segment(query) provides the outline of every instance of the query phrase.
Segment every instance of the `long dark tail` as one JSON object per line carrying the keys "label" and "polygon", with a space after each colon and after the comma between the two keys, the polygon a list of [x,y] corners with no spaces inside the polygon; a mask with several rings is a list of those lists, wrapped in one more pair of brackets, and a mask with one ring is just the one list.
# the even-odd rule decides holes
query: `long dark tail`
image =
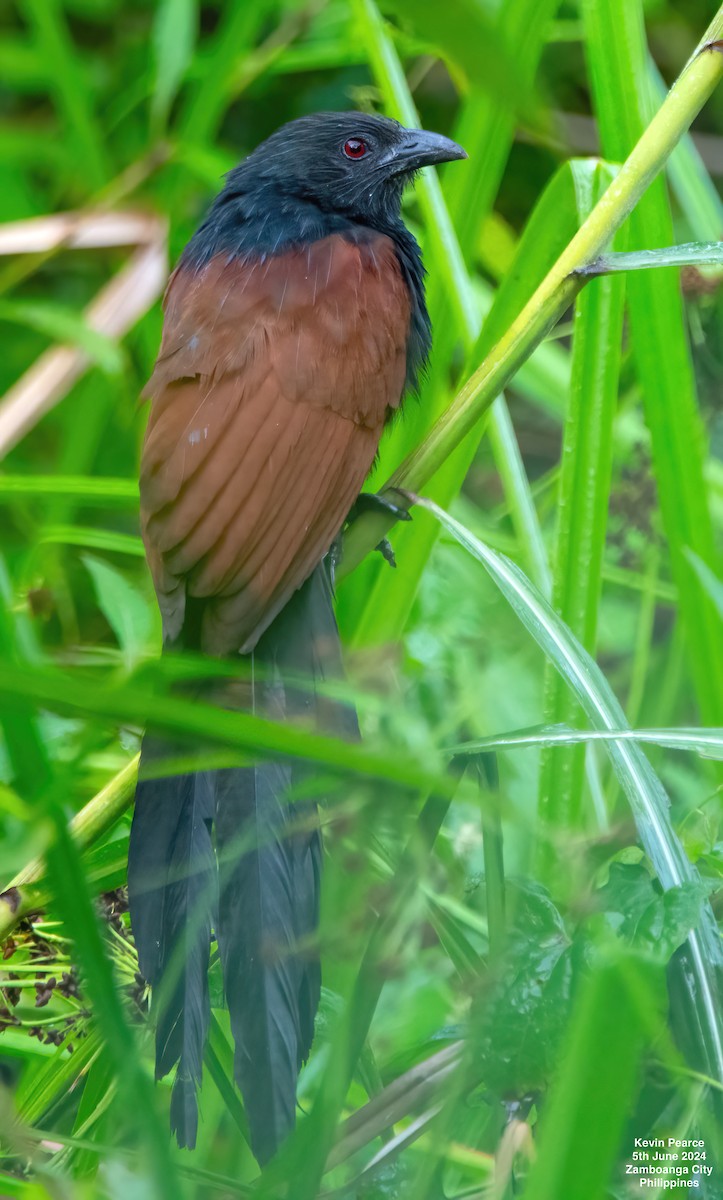
{"label": "long dark tail", "polygon": [[[320,965],[312,941],[318,923],[321,841],[311,802],[288,803],[304,772],[304,765],[270,761],[247,767],[234,767],[139,782],[129,850],[129,901],[141,972],[154,989],[156,1017],[156,1075],[160,1078],[178,1063],[171,1104],[171,1122],[180,1146],[194,1146],[197,1132],[197,1095],[209,1019],[208,968],[212,924],[216,930],[235,1045],[235,1075],[243,1096],[255,1157],[264,1164],[294,1126],[297,1075],[310,1050],[320,990]],[[277,720],[303,721],[320,730],[353,740],[359,735],[353,709],[316,692],[314,684],[341,676],[342,667],[331,589],[325,567],[320,566],[269,628],[253,653],[251,703],[257,714]],[[141,774],[154,758],[170,755],[168,745],[144,739]],[[223,703],[239,706],[239,690],[234,683],[224,691]]]}

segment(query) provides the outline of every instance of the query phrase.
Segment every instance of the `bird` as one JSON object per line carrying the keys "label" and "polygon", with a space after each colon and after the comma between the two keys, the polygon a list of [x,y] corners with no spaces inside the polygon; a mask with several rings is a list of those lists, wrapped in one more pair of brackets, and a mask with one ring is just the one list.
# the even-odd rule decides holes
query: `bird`
{"label": "bird", "polygon": [[[166,286],[161,347],[143,396],[151,402],[140,465],[140,527],[162,619],[163,654],[188,651],[245,666],[237,680],[224,673],[201,698],[349,740],[360,737],[352,705],[328,698],[322,684],[343,674],[330,564],[342,530],[357,505],[386,425],[417,386],[431,347],[421,250],[401,217],[402,192],[422,167],[468,157],[452,139],[371,113],[334,112],[301,116],[276,130],[233,169],[186,247]],[[312,949],[318,921],[322,847],[313,801],[289,802],[306,768],[276,759],[174,773],[163,766],[180,748],[151,730],[144,736],[129,846],[128,881],[130,916],[142,975],[151,988],[157,1079],[176,1069],[170,1108],[171,1127],[180,1147],[194,1148],[198,1132],[198,1098],[210,1013],[208,977],[212,939],[217,941],[234,1045],[234,1074],[243,1098],[252,1152],[263,1167],[295,1128],[297,1076],[310,1051],[321,984],[319,953]]]}

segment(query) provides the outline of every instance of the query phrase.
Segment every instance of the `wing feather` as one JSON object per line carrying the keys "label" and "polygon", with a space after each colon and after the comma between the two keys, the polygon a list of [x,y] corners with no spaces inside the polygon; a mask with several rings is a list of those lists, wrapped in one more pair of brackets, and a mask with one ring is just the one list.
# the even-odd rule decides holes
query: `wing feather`
{"label": "wing feather", "polygon": [[[319,547],[329,545],[339,531],[334,507],[319,505],[317,514],[304,539],[297,539],[296,550],[289,555],[288,538],[279,548],[270,541],[262,548],[258,568],[250,573],[249,582],[244,585],[243,579],[232,580],[224,594],[211,602],[204,618],[207,644],[211,646],[224,644],[230,630],[240,627],[254,628],[261,620],[270,621],[282,610],[296,589],[294,579],[307,578],[319,561]],[[335,502],[342,511],[348,512],[361,489],[366,471],[345,469],[344,460],[328,482],[329,490],[334,489]],[[292,538],[297,530],[290,525],[288,537]],[[241,645],[242,652],[252,647]]]}
{"label": "wing feather", "polygon": [[[355,437],[356,428],[352,422],[322,414],[307,413],[299,435],[289,447],[288,433],[284,433],[282,446],[276,448],[264,474],[236,521],[227,526],[222,543],[216,545],[200,576],[193,575],[191,579],[192,594],[207,595],[223,594],[232,585],[243,586],[252,580],[266,562],[286,558],[290,544],[304,538],[308,526],[322,505],[331,504],[335,512],[339,502],[330,493],[327,480],[336,473],[333,457],[342,436],[346,444]],[[337,518],[340,525],[346,513]]]}
{"label": "wing feather", "polygon": [[175,636],[183,621],[186,594],[208,599],[202,643],[213,654],[251,649],[275,615],[328,551],[371,467],[388,413],[399,404],[404,384],[410,301],[391,239],[376,234],[373,243],[355,243],[335,236],[265,261],[216,258],[200,271],[176,270],[167,290],[164,335],[158,361],[147,390],[153,399],[141,470],[142,527],[167,636]]}
{"label": "wing feather", "polygon": [[[216,461],[210,479],[206,481],[206,472],[191,481],[165,519],[164,542],[169,548],[165,556],[168,569],[179,575],[189,573],[224,540],[229,529],[243,528],[247,537],[253,533],[245,510],[258,489],[264,490],[264,480],[269,474],[269,462],[278,467],[284,448],[279,448],[279,422],[273,406],[263,407],[266,397],[262,390],[252,404],[259,410],[260,421],[256,425],[252,413],[249,424],[254,440],[254,453],[240,456],[233,435],[229,437],[223,456]],[[284,444],[289,458],[307,417],[301,406],[296,406],[291,413],[284,431]],[[245,426],[244,437],[250,436]]]}

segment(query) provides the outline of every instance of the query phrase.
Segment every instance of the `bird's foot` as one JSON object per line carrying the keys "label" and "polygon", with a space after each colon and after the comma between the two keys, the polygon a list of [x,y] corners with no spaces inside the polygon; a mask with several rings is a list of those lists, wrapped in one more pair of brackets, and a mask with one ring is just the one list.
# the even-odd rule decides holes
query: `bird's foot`
{"label": "bird's foot", "polygon": [[326,557],[326,563],[332,590],[335,592],[336,572],[343,555],[343,533],[339,532],[332,542]]}
{"label": "bird's foot", "polygon": [[357,498],[349,512],[346,523],[351,523],[366,512],[379,513],[392,517],[396,520],[410,521],[412,517],[406,506],[402,503],[398,503],[391,499],[389,495],[380,493],[370,493],[362,492]]}
{"label": "bird's foot", "polygon": [[396,568],[397,564],[392,545],[388,538],[384,538],[376,545],[375,550],[381,553],[386,562],[393,568]]}
{"label": "bird's foot", "polygon": [[[360,493],[353,505],[347,518],[347,526],[354,522],[357,518],[367,512],[378,513],[391,517],[395,520],[411,521],[412,517],[407,508],[391,499],[388,495],[377,493]],[[389,540],[385,537],[376,545],[375,549],[382,554],[385,560],[391,567],[396,568],[396,561],[393,549]]]}
{"label": "bird's foot", "polygon": [[[333,541],[327,555],[326,562],[332,589],[335,588],[336,571],[343,557],[343,536],[341,532]],[[379,551],[392,568],[396,568],[397,564],[391,543],[387,538],[383,538],[376,546],[375,550]]]}

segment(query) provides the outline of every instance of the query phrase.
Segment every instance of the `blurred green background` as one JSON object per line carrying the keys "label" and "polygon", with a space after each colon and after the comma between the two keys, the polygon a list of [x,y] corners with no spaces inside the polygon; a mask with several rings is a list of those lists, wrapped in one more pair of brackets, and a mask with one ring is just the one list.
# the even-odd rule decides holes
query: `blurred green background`
{"label": "blurred green background", "polygon": [[[232,1053],[216,964],[212,970],[215,1011],[196,1154],[173,1151],[164,1129],[170,1088],[152,1085],[146,996],[134,957],[123,893],[134,757],[146,717],[168,723],[168,676],[155,665],[161,632],[138,533],[136,471],[146,411],[137,401],[158,350],[162,281],[230,167],[282,122],[322,109],[380,110],[456,137],[471,157],[406,195],[405,216],[424,250],[436,343],[426,380],[382,445],[377,486],[399,465],[520,309],[609,182],[717,13],[710,0],[384,0],[313,0],[309,4],[212,0],[15,0],[0,11],[0,723],[0,884],[47,852],[47,882],[0,907],[6,954],[0,975],[0,1194],[11,1196],[191,1196],[506,1197],[621,1198],[640,1192],[622,1172],[635,1136],[703,1137],[711,1165],[721,1150],[715,1037],[723,867],[721,820],[723,443],[721,266],[611,276],[593,283],[516,375],[508,391],[426,489],[478,538],[522,567],[521,604],[536,585],[600,667],[589,687],[620,728],[608,684],[633,728],[663,731],[630,759],[599,746],[549,748],[541,727],[595,728],[553,665],[556,622],[532,637],[492,578],[424,511],[393,534],[398,572],[371,556],[339,585],[339,619],[370,760],[367,777],[319,762],[327,847],[321,941],[326,986],[313,1055],[300,1080],[299,1134],[268,1180],[259,1182],[230,1078]],[[717,91],[615,244],[618,251],[722,238],[723,92]],[[528,745],[499,749],[497,770],[486,753],[449,768],[449,747],[526,731]],[[100,793],[80,856],[66,824]],[[178,717],[189,735],[220,738],[212,712]],[[131,273],[107,314],[87,310],[105,287]],[[697,1194],[723,1196],[723,1163]],[[17,224],[71,212],[75,225]],[[109,228],[109,214],[133,214],[133,230]],[[583,662],[567,645],[557,667]],[[698,952],[682,944],[700,922]]]}

